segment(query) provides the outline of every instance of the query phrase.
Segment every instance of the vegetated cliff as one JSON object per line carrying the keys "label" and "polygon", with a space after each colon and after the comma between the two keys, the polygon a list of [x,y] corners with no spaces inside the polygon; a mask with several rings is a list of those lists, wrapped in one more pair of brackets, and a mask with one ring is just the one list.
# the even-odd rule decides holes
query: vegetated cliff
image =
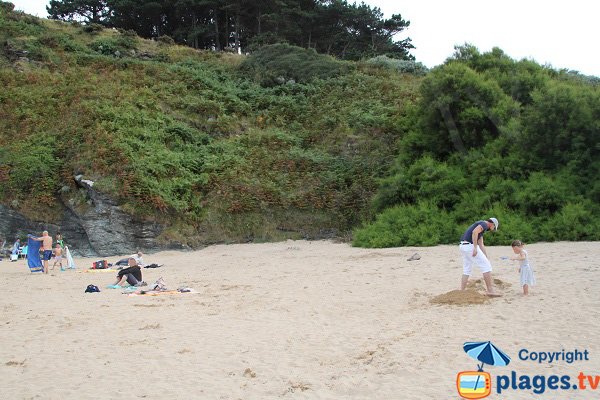
{"label": "vegetated cliff", "polygon": [[0,138],[0,218],[4,220],[0,233],[8,238],[47,229],[54,235],[59,230],[79,253],[105,255],[142,249],[189,248],[217,242],[263,241],[290,238],[323,238],[344,235],[370,215],[370,203],[379,179],[384,176],[397,154],[397,141],[405,131],[400,121],[415,100],[420,77],[364,63],[344,62],[297,47],[278,45],[249,56],[193,50],[166,42],[142,40],[130,32],[45,20],[3,8],[0,18]]}

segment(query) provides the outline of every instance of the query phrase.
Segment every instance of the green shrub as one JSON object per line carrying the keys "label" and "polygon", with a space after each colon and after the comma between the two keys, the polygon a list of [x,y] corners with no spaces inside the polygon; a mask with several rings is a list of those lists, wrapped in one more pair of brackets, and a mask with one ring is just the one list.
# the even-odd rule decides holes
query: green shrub
{"label": "green shrub", "polygon": [[135,49],[138,40],[134,37],[126,36],[120,36],[115,38],[100,38],[90,43],[89,46],[91,49],[103,55],[118,56],[125,54],[128,50]]}
{"label": "green shrub", "polygon": [[574,241],[578,241],[585,240],[589,241],[600,240],[600,222],[598,218],[594,216],[594,207],[591,202],[581,202],[577,203],[568,203],[563,206],[561,210],[549,218],[541,227],[541,236],[546,240],[553,241],[557,240]]}
{"label": "green shrub", "polygon": [[[17,143],[11,146],[4,163],[11,166],[8,184],[15,193],[26,193],[34,196],[42,194],[52,196],[57,187],[59,176],[55,173],[60,167],[60,163],[55,154],[57,150],[57,144],[56,137],[51,134],[44,134],[37,137],[31,137],[30,141]],[[49,193],[44,193],[46,189],[49,189]]]}
{"label": "green shrub", "polygon": [[350,63],[339,61],[329,56],[319,54],[313,49],[307,49],[280,43],[262,47],[251,55],[241,64],[240,69],[243,73],[251,77],[256,81],[265,86],[273,86],[288,83],[306,83],[316,79],[329,79],[346,73],[352,68]]}
{"label": "green shrub", "polygon": [[457,240],[458,231],[453,221],[449,218],[448,213],[431,203],[421,202],[416,205],[398,206],[384,210],[382,213],[378,214],[374,222],[354,231],[353,236],[353,246],[376,248],[406,246],[431,246]]}
{"label": "green shrub", "polygon": [[13,3],[8,2],[0,1],[0,10],[2,10],[4,12],[9,13],[13,11],[15,6],[14,5]]}
{"label": "green shrub", "polygon": [[[485,234],[485,245],[499,245],[506,246],[516,239],[520,239],[527,243],[538,241],[543,237],[540,227],[540,221],[538,218],[527,216],[517,211],[511,210],[500,204],[495,204],[486,210],[482,210],[477,214],[472,214],[475,216],[480,216],[480,219],[485,219],[490,217],[494,217],[498,219],[500,226],[500,230],[491,232]],[[469,224],[475,222],[476,218],[464,225],[462,234]]]}
{"label": "green shrub", "polygon": [[544,174],[539,172],[534,172],[522,186],[521,190],[517,193],[516,198],[520,208],[525,214],[539,216],[551,215],[559,211],[569,200],[572,195],[572,191],[563,183]]}
{"label": "green shrub", "polygon": [[104,30],[105,28],[103,25],[95,23],[90,23],[83,26],[82,29],[83,32],[91,34],[96,34]]}
{"label": "green shrub", "polygon": [[116,42],[115,40],[116,45],[122,49],[128,49],[126,50],[134,49],[137,47],[138,43],[138,37],[130,34],[125,34],[118,37],[117,36]]}
{"label": "green shrub", "polygon": [[367,64],[395,71],[402,73],[410,73],[415,75],[422,76],[426,75],[429,70],[425,65],[419,62],[412,60],[403,60],[391,58],[384,55],[381,55],[370,59],[366,61]]}
{"label": "green shrub", "polygon": [[175,40],[171,37],[167,35],[162,35],[157,38],[157,40],[160,44],[167,45],[173,45],[175,44]]}
{"label": "green shrub", "polygon": [[248,42],[247,50],[251,52],[254,52],[258,50],[262,47],[268,45],[272,45],[280,43],[288,43],[274,32],[261,32],[263,33],[252,36]]}
{"label": "green shrub", "polygon": [[444,158],[457,153],[465,153],[474,149],[480,149],[500,136],[511,125],[513,117],[518,111],[518,104],[504,93],[496,81],[481,75],[464,65],[457,63],[450,64],[436,68],[424,78],[420,89],[421,97],[419,104],[421,117],[420,122],[421,132],[417,148],[413,143],[413,149],[421,154],[428,153],[436,157]]}
{"label": "green shrub", "polygon": [[523,132],[518,141],[522,156],[528,160],[528,166],[533,170],[556,171],[570,164],[577,163],[576,175],[583,175],[590,164],[600,159],[600,125],[598,121],[600,114],[600,90],[598,86],[575,84],[562,81],[552,81],[543,88],[532,93],[532,104],[523,112]]}
{"label": "green shrub", "polygon": [[43,47],[49,47],[53,49],[62,49],[69,52],[84,52],[88,51],[85,46],[76,41],[73,36],[69,34],[65,34],[54,32],[47,32],[42,34],[38,39],[39,44]]}
{"label": "green shrub", "polygon": [[410,203],[415,203],[421,200],[430,201],[438,207],[447,208],[456,203],[468,185],[463,173],[459,168],[451,166],[443,162],[436,161],[429,157],[424,157],[413,164],[408,168],[397,174],[383,180],[380,189],[373,202],[375,210],[382,210],[395,204]]}
{"label": "green shrub", "polygon": [[89,44],[89,47],[93,50],[103,55],[114,55],[119,49],[119,47],[116,40],[108,38],[102,38],[94,41]]}
{"label": "green shrub", "polygon": [[130,38],[137,39],[139,38],[136,31],[131,29],[126,29],[118,28],[118,31],[122,36]]}

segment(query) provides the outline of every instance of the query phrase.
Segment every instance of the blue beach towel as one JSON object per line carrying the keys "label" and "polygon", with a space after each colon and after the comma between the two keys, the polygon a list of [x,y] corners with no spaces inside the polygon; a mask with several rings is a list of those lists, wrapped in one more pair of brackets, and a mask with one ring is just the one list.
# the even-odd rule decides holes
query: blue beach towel
{"label": "blue beach towel", "polygon": [[43,265],[40,256],[39,252],[42,242],[33,240],[31,237],[28,237],[28,253],[27,262],[31,272],[43,272]]}

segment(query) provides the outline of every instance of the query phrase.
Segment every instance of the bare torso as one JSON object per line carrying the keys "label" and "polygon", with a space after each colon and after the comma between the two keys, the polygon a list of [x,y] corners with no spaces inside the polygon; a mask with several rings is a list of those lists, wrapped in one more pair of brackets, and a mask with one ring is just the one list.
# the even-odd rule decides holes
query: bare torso
{"label": "bare torso", "polygon": [[50,236],[42,236],[42,245],[44,250],[52,250],[52,237]]}

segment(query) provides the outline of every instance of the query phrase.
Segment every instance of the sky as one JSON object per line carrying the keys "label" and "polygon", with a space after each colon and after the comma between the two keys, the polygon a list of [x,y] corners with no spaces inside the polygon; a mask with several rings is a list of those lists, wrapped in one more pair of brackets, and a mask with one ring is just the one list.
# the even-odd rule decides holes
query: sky
{"label": "sky", "polygon": [[[430,68],[442,63],[453,54],[455,45],[470,43],[484,53],[498,46],[510,57],[519,60],[525,58],[559,69],[565,68],[578,71],[582,74],[600,76],[600,56],[597,52],[600,28],[597,18],[600,14],[600,2],[593,0],[571,0],[567,2],[551,0],[505,0],[501,1],[469,0],[364,0],[367,5],[380,8],[386,18],[399,13],[403,19],[410,21],[410,28],[398,35],[397,40],[410,37],[415,48],[411,52],[418,60]],[[50,0],[5,0],[15,4],[15,8],[40,17],[47,17],[45,8]]]}

